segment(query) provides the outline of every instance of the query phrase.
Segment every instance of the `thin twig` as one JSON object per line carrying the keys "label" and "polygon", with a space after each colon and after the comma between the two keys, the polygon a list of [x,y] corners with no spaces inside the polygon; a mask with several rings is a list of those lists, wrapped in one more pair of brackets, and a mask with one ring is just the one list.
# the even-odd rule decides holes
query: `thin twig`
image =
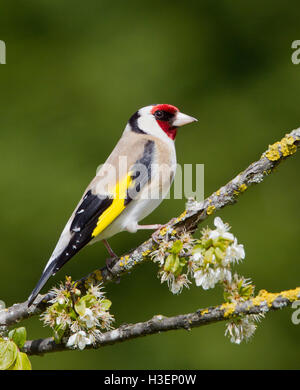
{"label": "thin twig", "polygon": [[[291,290],[283,291],[279,293],[270,293],[262,289],[257,296],[249,300],[242,303],[226,303],[219,306],[212,307],[205,309],[200,309],[193,313],[169,317],[158,315],[147,321],[134,324],[126,324],[121,326],[117,329],[103,333],[93,345],[85,348],[97,348],[122,342],[140,337],[154,334],[171,330],[185,329],[187,330],[216,322],[225,321],[235,318],[238,316],[252,314],[264,314],[271,310],[277,310],[289,306],[295,301],[300,299],[300,287]],[[64,344],[56,344],[52,338],[32,340],[26,342],[22,350],[29,355],[39,355],[52,352],[66,351],[71,349]]]}

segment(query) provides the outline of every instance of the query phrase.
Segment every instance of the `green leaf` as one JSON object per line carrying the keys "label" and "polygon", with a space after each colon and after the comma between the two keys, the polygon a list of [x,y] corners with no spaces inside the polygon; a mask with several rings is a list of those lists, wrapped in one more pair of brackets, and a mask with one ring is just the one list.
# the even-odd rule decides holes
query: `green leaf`
{"label": "green leaf", "polygon": [[165,271],[167,272],[171,271],[171,269],[174,263],[175,259],[176,256],[174,254],[170,254],[165,261],[164,268]]}
{"label": "green leaf", "polygon": [[75,304],[75,309],[77,313],[81,316],[83,316],[85,312],[86,308],[86,304],[84,299],[82,298],[78,300]]}
{"label": "green leaf", "polygon": [[181,274],[183,269],[186,264],[187,260],[183,258],[178,258],[180,257],[176,255],[176,257],[171,271],[176,277],[180,275]]}
{"label": "green leaf", "polygon": [[68,316],[69,315],[71,319],[75,320],[77,319],[77,315],[74,309],[73,311],[73,308],[69,308],[68,312]]}
{"label": "green leaf", "polygon": [[205,261],[208,263],[212,263],[214,253],[214,249],[215,248],[211,247],[205,252],[204,258],[204,262]]}
{"label": "green leaf", "polygon": [[65,332],[66,328],[67,327],[61,324],[54,327],[54,339],[55,343],[59,344],[60,343],[63,336]]}
{"label": "green leaf", "polygon": [[65,304],[61,305],[59,302],[55,302],[54,304],[50,306],[50,309],[59,313],[63,312],[65,309]]}
{"label": "green leaf", "polygon": [[30,361],[28,357],[25,353],[21,352],[17,352],[17,357],[14,365],[9,368],[11,370],[31,370],[32,368]]}
{"label": "green leaf", "polygon": [[84,296],[81,299],[81,301],[85,303],[86,307],[89,307],[96,303],[97,300],[95,296],[91,294],[88,294]]}
{"label": "green leaf", "polygon": [[223,260],[226,254],[227,253],[223,251],[218,247],[216,248],[215,248],[214,252],[216,257],[217,257],[218,260]]}
{"label": "green leaf", "polygon": [[193,255],[194,253],[198,253],[198,251],[201,255],[203,250],[203,245],[201,244],[197,244],[195,245],[194,246],[192,251]]}
{"label": "green leaf", "polygon": [[7,340],[0,339],[0,370],[5,370],[12,366],[16,359],[18,351],[17,345],[13,342],[9,340],[5,341]]}
{"label": "green leaf", "polygon": [[25,327],[18,327],[20,328],[16,328],[10,331],[8,336],[9,336],[10,339],[15,342],[15,343],[20,349],[24,346],[27,336]]}
{"label": "green leaf", "polygon": [[241,296],[244,297],[248,298],[249,297],[253,294],[254,290],[254,289],[253,285],[249,285],[247,286],[242,286],[239,290]]}
{"label": "green leaf", "polygon": [[217,247],[220,248],[221,251],[226,252],[226,250],[229,245],[229,241],[227,240],[224,241],[223,239],[219,237],[217,240],[217,242],[214,242],[214,245],[217,249]]}
{"label": "green leaf", "polygon": [[178,256],[176,255],[174,255],[174,260],[173,264],[171,268],[171,271],[174,275],[178,270],[178,269],[180,266],[180,261]]}
{"label": "green leaf", "polygon": [[32,370],[31,362],[30,361],[26,353],[21,352],[19,353],[22,363],[22,370]]}
{"label": "green leaf", "polygon": [[211,239],[207,239],[209,240],[201,240],[202,247],[205,249],[209,248],[213,243],[213,240]]}
{"label": "green leaf", "polygon": [[107,299],[103,299],[101,302],[101,308],[106,311],[108,311],[111,306],[112,302],[111,301]]}
{"label": "green leaf", "polygon": [[175,254],[179,254],[183,247],[183,243],[179,240],[176,240],[173,245],[170,251],[171,253]]}

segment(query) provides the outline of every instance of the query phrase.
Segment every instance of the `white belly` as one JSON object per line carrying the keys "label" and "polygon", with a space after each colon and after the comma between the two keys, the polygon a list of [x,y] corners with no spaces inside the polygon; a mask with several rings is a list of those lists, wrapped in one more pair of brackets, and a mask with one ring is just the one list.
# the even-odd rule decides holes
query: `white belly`
{"label": "white belly", "polygon": [[126,231],[135,232],[137,229],[137,224],[148,215],[156,208],[157,208],[163,199],[159,199],[153,200],[140,200],[139,201],[133,200],[116,220],[114,221],[102,232],[93,240],[94,242],[112,237],[114,235],[122,231]]}
{"label": "white belly", "polygon": [[[147,216],[155,209],[156,209],[166,196],[169,190],[175,175],[176,169],[176,158],[175,147],[172,154],[171,163],[168,167],[169,169],[168,174],[160,176],[158,172],[153,172],[151,182],[151,186],[146,185],[141,192],[138,199],[132,200],[121,214],[102,232],[89,243],[92,244],[97,241],[109,238],[122,231],[136,232],[138,223]],[[158,223],[162,221],[155,221],[152,223]],[[160,190],[156,191],[158,187]]]}

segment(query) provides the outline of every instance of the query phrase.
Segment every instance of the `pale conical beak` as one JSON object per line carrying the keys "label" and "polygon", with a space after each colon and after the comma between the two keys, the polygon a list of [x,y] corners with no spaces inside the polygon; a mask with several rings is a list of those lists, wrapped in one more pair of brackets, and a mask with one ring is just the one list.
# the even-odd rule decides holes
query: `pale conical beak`
{"label": "pale conical beak", "polygon": [[189,116],[180,112],[177,112],[175,119],[173,122],[173,126],[178,127],[188,124],[193,122],[198,121],[196,118]]}

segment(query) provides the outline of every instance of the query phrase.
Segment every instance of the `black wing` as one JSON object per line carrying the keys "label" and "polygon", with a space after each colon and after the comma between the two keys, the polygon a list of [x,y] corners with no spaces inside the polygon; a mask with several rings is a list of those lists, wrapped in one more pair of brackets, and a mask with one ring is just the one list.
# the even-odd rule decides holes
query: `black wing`
{"label": "black wing", "polygon": [[71,238],[67,246],[45,269],[38,283],[28,299],[28,306],[30,306],[51,275],[53,275],[68,261],[87,244],[92,240],[92,233],[96,226],[100,215],[111,205],[113,199],[108,197],[102,197],[92,194],[90,189],[85,195],[81,203],[77,209],[70,228]]}

